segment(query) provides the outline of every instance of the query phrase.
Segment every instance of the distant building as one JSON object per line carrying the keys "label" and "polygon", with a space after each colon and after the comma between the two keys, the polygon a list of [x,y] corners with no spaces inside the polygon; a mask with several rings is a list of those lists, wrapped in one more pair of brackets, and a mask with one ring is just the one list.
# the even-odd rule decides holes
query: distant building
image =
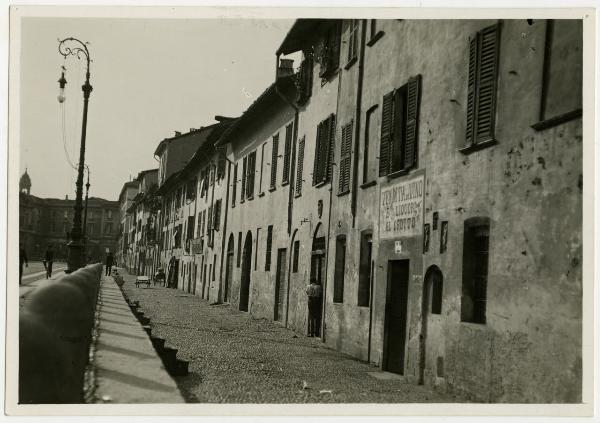
{"label": "distant building", "polygon": [[[68,252],[67,243],[71,240],[69,236],[73,220],[74,208],[75,201],[70,199],[42,198],[30,194],[31,186],[31,180],[26,170],[20,180],[19,207],[19,228],[20,242],[24,245],[30,260],[41,260],[48,246],[52,244],[55,254],[55,260],[66,260]],[[107,250],[114,251],[116,246],[115,239],[118,229],[118,202],[106,200],[101,198],[92,197],[88,199],[86,255],[88,262],[103,260]]]}

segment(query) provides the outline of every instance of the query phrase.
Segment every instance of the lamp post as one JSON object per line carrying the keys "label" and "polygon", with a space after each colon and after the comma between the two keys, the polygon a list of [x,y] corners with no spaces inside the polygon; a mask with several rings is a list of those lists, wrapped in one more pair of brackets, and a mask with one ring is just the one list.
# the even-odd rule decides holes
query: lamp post
{"label": "lamp post", "polygon": [[[88,102],[92,87],[90,84],[90,55],[86,44],[75,38],[70,37],[59,41],[58,51],[66,60],[67,56],[73,55],[80,59],[82,55],[86,58],[86,79],[82,88],[84,101],[80,153],[78,165],[78,174],[76,184],[76,196],[74,210],[73,226],[70,236],[71,240],[68,244],[68,253],[66,273],[70,273],[84,266],[84,245],[82,241],[82,213],[83,179],[87,122]],[[59,82],[61,92],[58,98],[59,102],[64,102],[64,88],[67,82],[64,76],[64,69]]]}

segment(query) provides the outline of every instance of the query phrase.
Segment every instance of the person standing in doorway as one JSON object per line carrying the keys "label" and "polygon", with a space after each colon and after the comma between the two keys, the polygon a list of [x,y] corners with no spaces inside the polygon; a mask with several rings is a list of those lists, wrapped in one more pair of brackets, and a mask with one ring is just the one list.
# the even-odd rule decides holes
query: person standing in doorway
{"label": "person standing in doorway", "polygon": [[48,245],[47,249],[45,253],[45,258],[44,262],[46,270],[46,279],[48,279],[52,277],[52,267],[54,259],[54,255],[52,245]]}
{"label": "person standing in doorway", "polygon": [[320,334],[320,318],[321,308],[322,288],[317,279],[312,276],[310,283],[305,290],[308,297],[308,337],[318,337]]}
{"label": "person standing in doorway", "polygon": [[110,276],[112,271],[113,260],[113,256],[112,252],[109,252],[106,257],[105,265],[106,269],[105,275],[108,276]]}
{"label": "person standing in doorway", "polygon": [[20,264],[19,271],[19,283],[21,286],[21,282],[23,270],[23,265],[24,263],[27,268],[28,266],[28,260],[26,252],[24,247],[22,243],[20,245],[19,260]]}

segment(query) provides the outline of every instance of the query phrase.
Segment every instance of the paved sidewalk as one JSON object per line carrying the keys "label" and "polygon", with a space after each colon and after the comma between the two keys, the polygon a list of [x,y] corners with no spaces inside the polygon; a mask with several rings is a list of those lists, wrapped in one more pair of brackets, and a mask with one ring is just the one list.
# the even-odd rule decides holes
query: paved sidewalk
{"label": "paved sidewalk", "polygon": [[379,369],[328,348],[317,339],[301,336],[271,321],[253,318],[226,305],[210,305],[200,298],[177,290],[160,287],[135,288],[135,276],[123,274],[126,282],[123,287],[131,300],[138,300],[147,317],[151,318],[152,334],[166,339],[166,344],[179,350],[178,357],[190,361],[189,375],[175,378],[183,395],[187,402],[216,403],[391,403],[459,402],[464,400],[442,394],[427,387],[410,384],[400,379],[377,379],[368,374]]}

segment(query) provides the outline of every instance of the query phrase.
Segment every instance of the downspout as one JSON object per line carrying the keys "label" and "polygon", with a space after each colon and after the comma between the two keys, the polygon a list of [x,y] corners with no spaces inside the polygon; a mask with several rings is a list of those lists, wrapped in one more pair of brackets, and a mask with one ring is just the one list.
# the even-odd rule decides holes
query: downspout
{"label": "downspout", "polygon": [[[293,203],[295,182],[295,171],[296,149],[298,132],[299,112],[299,108],[279,91],[277,83],[275,83],[275,92],[282,100],[294,109],[294,122],[292,144],[291,148],[292,152],[291,162],[290,166],[288,202],[288,223],[287,228],[288,238],[291,234],[292,226]],[[290,287],[293,246],[290,244],[290,253],[288,257],[287,284],[286,291],[286,308],[285,327],[288,327],[289,309],[289,299]],[[277,77],[277,70],[279,66],[279,59],[280,55],[276,55],[276,79]]]}
{"label": "downspout", "polygon": [[[211,198],[212,216],[211,223],[213,227],[210,232],[213,234],[212,244],[211,248],[214,252],[214,231],[215,213],[214,204],[215,190],[217,175],[218,168],[215,164],[213,160],[210,165],[214,167],[214,174],[213,181]],[[207,300],[210,305],[210,282],[212,282],[212,275],[209,275],[209,280],[207,296]],[[217,264],[213,263],[213,273],[215,265]],[[209,173],[209,180],[210,178],[210,171]],[[218,302],[218,296],[217,298],[217,304]],[[213,254],[214,258],[214,253]]]}
{"label": "downspout", "polygon": [[221,303],[222,294],[223,276],[223,266],[225,250],[227,227],[228,204],[229,202],[229,188],[231,172],[231,168],[232,164],[228,160],[227,173],[226,198],[224,212],[224,220],[222,236],[222,245],[220,261],[219,282],[219,286],[217,300],[218,303]]}
{"label": "downspout", "polygon": [[355,121],[355,130],[353,158],[353,169],[351,202],[352,228],[355,228],[356,224],[357,199],[358,177],[358,160],[360,139],[361,119],[362,92],[364,73],[364,57],[366,34],[366,21],[364,18],[361,22],[362,26],[361,35],[361,44],[358,68],[357,95]]}

